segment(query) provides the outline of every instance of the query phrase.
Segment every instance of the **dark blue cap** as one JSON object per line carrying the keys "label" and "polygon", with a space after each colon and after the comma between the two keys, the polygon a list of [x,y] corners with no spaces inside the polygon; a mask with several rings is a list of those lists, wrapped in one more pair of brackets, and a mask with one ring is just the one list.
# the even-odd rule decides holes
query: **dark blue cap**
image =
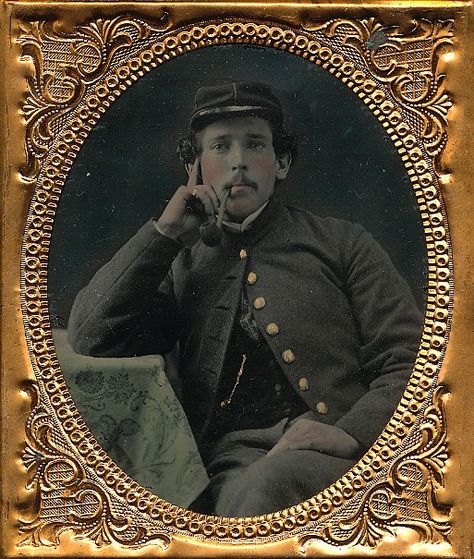
{"label": "dark blue cap", "polygon": [[194,107],[189,124],[191,130],[199,131],[212,122],[228,118],[246,116],[257,116],[268,120],[278,127],[283,126],[283,110],[279,99],[270,87],[266,84],[255,82],[231,82],[219,85],[203,87],[198,90],[195,97]]}

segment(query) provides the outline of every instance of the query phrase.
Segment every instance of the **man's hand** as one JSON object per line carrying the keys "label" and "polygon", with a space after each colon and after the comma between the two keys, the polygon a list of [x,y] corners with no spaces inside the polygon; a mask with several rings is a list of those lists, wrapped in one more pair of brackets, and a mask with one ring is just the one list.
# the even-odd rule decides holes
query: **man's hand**
{"label": "man's hand", "polygon": [[359,443],[351,436],[343,430],[337,427],[321,423],[317,421],[305,418],[300,418],[287,430],[277,444],[268,452],[267,456],[270,457],[287,450],[314,450],[326,454],[343,458],[356,458],[361,449]]}
{"label": "man's hand", "polygon": [[219,200],[212,186],[210,185],[197,184],[199,168],[199,162],[197,157],[190,171],[187,185],[179,187],[169,202],[161,216],[157,222],[158,229],[167,237],[185,242],[185,237],[198,229],[203,222],[203,216],[195,212],[190,212],[188,208],[193,201],[199,200],[203,207],[206,216],[214,216],[218,210],[219,204]]}

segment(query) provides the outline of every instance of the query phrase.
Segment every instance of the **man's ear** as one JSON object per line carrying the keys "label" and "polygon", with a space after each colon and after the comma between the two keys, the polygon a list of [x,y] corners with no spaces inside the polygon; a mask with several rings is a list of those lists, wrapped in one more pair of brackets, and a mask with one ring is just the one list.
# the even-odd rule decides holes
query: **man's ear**
{"label": "man's ear", "polygon": [[285,179],[289,171],[291,164],[292,159],[290,154],[287,153],[277,157],[276,164],[276,179],[281,180]]}

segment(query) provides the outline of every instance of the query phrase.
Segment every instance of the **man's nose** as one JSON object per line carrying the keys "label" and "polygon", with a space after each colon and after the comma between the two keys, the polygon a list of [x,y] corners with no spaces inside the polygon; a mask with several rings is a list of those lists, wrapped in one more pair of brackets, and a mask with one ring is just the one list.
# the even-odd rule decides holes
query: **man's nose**
{"label": "man's nose", "polygon": [[233,145],[231,152],[231,158],[232,170],[243,170],[247,169],[247,164],[245,156],[245,150],[239,145]]}

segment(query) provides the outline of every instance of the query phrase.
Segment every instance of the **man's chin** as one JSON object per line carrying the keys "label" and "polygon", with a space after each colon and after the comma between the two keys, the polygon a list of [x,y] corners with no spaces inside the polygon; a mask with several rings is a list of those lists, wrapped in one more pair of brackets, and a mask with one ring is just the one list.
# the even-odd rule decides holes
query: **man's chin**
{"label": "man's chin", "polygon": [[248,195],[246,196],[238,196],[234,197],[231,195],[228,199],[226,205],[225,220],[237,223],[241,223],[249,216],[258,210],[262,206],[264,205],[267,200],[262,201],[256,197]]}
{"label": "man's chin", "polygon": [[225,220],[235,223],[241,223],[250,215],[258,209],[257,207],[249,206],[245,207],[233,207],[231,208],[227,207],[225,214]]}

